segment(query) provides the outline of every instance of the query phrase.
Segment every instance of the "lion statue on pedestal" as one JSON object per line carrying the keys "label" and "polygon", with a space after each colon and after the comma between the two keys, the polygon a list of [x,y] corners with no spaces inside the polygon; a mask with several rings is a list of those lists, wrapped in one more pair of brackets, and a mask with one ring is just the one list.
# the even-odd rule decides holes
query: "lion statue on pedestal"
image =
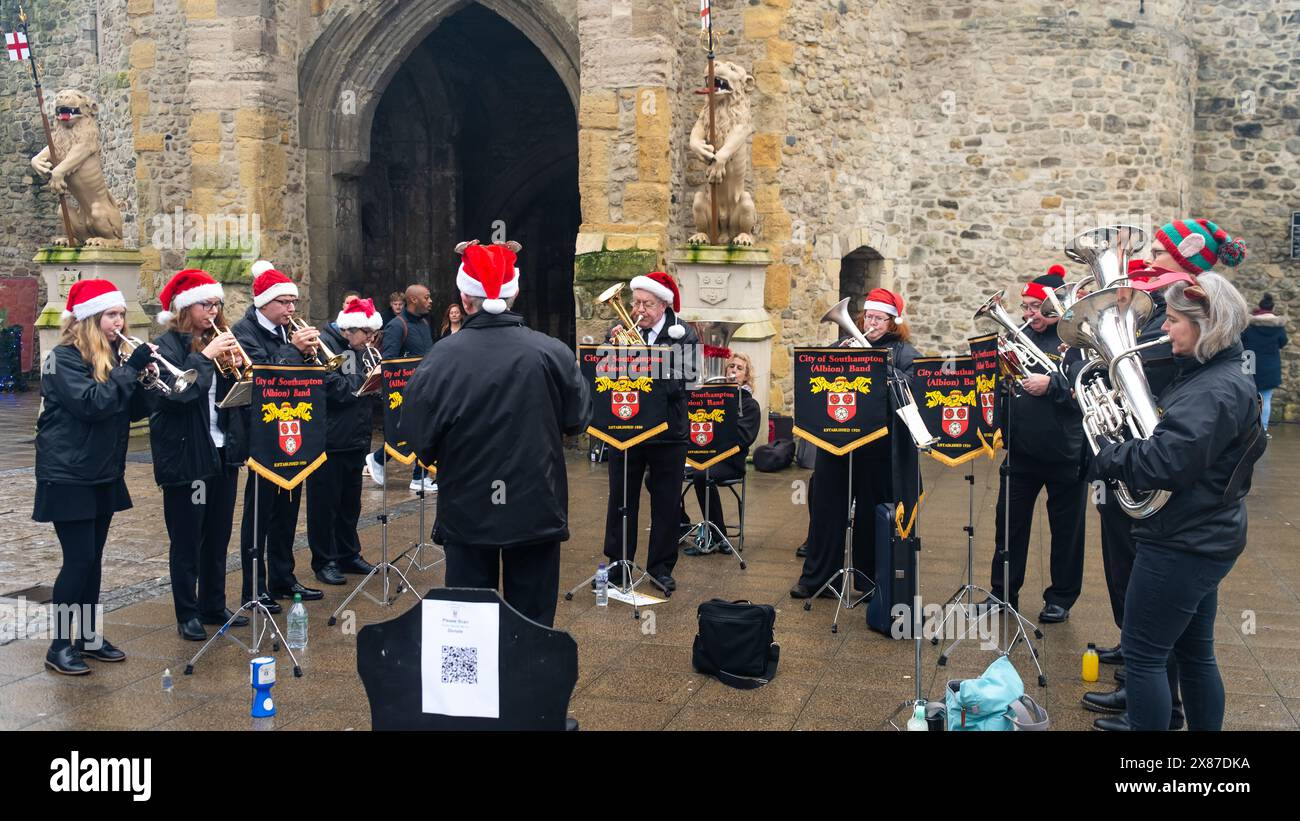
{"label": "lion statue on pedestal", "polygon": [[84,244],[88,246],[122,247],[123,219],[120,204],[113,199],[106,184],[100,156],[100,134],[96,119],[99,105],[76,89],[65,89],[58,92],[54,100],[56,121],[51,131],[53,144],[59,158],[57,166],[51,165],[48,146],[31,159],[31,166],[42,178],[48,178],[51,190],[60,195],[71,194],[76,202],[67,208],[73,237],[58,236],[53,241],[54,245]]}
{"label": "lion statue on pedestal", "polygon": [[[714,98],[716,135],[722,146],[717,148],[709,144],[709,114],[707,101],[691,132],[689,143],[691,150],[708,165],[708,184],[716,183],[719,223],[718,243],[752,247],[756,212],[751,194],[744,190],[745,178],[750,164],[748,141],[754,130],[747,92],[754,87],[755,79],[736,63],[720,61],[715,64]],[[694,195],[692,212],[696,233],[687,238],[690,244],[709,244],[711,212],[709,184]]]}

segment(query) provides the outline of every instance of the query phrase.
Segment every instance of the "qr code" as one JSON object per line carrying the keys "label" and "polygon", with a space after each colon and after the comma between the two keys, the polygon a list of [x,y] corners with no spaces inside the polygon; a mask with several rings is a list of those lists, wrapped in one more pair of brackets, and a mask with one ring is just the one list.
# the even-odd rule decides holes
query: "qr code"
{"label": "qr code", "polygon": [[460,647],[443,645],[442,650],[442,683],[469,684],[477,684],[477,648],[471,647]]}

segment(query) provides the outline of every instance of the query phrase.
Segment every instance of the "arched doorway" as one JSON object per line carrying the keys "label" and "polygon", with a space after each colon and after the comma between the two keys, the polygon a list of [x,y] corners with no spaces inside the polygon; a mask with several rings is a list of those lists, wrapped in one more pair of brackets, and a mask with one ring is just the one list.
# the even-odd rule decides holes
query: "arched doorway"
{"label": "arched doorway", "polygon": [[[454,244],[463,239],[513,239],[523,244],[521,294],[514,308],[535,328],[572,343],[574,330],[573,257],[580,212],[577,182],[576,45],[554,35],[566,27],[546,16],[546,4],[418,0],[392,8],[385,28],[374,27],[361,37],[352,62],[317,50],[325,47],[353,48],[350,41],[323,35],[303,65],[304,144],[319,143],[308,163],[328,167],[328,173],[308,176],[311,271],[330,271],[327,282],[312,277],[312,314],[329,315],[344,290],[354,288],[379,299],[416,281],[429,286],[437,316],[456,297]],[[330,93],[331,88],[354,104],[308,117],[307,97]],[[375,49],[386,50],[388,62],[376,61]]]}
{"label": "arched doorway", "polygon": [[863,309],[863,299],[869,291],[882,285],[884,257],[873,248],[864,245],[857,248],[841,259],[839,283],[839,298],[854,297],[849,307],[854,320],[857,321]]}

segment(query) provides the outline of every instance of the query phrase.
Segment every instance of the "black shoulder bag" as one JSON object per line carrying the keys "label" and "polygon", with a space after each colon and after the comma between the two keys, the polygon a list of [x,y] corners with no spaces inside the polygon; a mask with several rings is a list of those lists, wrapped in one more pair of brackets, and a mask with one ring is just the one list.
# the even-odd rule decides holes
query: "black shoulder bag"
{"label": "black shoulder bag", "polygon": [[694,641],[692,662],[697,672],[715,676],[723,684],[739,689],[756,689],[775,678],[779,658],[779,646],[774,640],[775,608],[770,605],[757,605],[743,600],[732,602],[720,599],[714,599],[700,604],[698,610],[698,632]]}

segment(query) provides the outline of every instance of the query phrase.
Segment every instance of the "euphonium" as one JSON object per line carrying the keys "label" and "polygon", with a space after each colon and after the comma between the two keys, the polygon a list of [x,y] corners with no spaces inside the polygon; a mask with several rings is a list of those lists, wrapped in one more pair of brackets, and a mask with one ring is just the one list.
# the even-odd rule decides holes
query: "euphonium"
{"label": "euphonium", "polygon": [[[1119,225],[1096,228],[1080,234],[1066,246],[1065,253],[1070,259],[1088,265],[1098,290],[1069,304],[1058,325],[1058,334],[1065,343],[1090,352],[1074,383],[1074,394],[1082,411],[1085,437],[1094,455],[1106,444],[1151,436],[1160,419],[1138,353],[1143,349],[1169,342],[1168,335],[1140,345],[1136,341],[1139,329],[1153,310],[1153,302],[1146,293],[1128,287],[1127,261],[1146,244],[1146,234],[1136,227]],[[1133,518],[1144,519],[1157,512],[1171,495],[1163,490],[1135,493],[1121,483],[1116,483],[1116,496],[1124,512]]]}
{"label": "euphonium", "polygon": [[[328,346],[323,339],[318,339],[315,352],[313,356],[317,364],[324,366],[327,371],[335,371],[346,361],[347,355],[343,353],[334,353]],[[295,316],[291,316],[289,325],[295,332],[310,328],[307,323]]]}
{"label": "euphonium", "polygon": [[[138,382],[147,389],[154,390],[164,396],[183,392],[191,386],[197,378],[197,372],[193,369],[182,371],[168,361],[154,350],[151,354],[153,361],[139,374]],[[121,362],[125,363],[139,346],[147,344],[138,338],[119,334],[118,354]],[[161,364],[172,378],[172,384],[168,385],[164,380],[159,365]]]}
{"label": "euphonium", "polygon": [[626,283],[620,282],[607,289],[594,300],[598,304],[607,304],[614,312],[618,318],[621,328],[614,336],[613,341],[621,345],[644,345],[645,341],[637,331],[636,322],[623,305],[620,294]]}
{"label": "euphonium", "polygon": [[1008,376],[1015,379],[1023,379],[1033,374],[1030,368],[1036,366],[1049,375],[1060,371],[1059,366],[1033,343],[1023,331],[1024,326],[1016,324],[1002,306],[1003,291],[997,291],[975,313],[973,319],[990,318],[1002,326],[1008,332],[998,339],[998,355],[1000,364]]}

